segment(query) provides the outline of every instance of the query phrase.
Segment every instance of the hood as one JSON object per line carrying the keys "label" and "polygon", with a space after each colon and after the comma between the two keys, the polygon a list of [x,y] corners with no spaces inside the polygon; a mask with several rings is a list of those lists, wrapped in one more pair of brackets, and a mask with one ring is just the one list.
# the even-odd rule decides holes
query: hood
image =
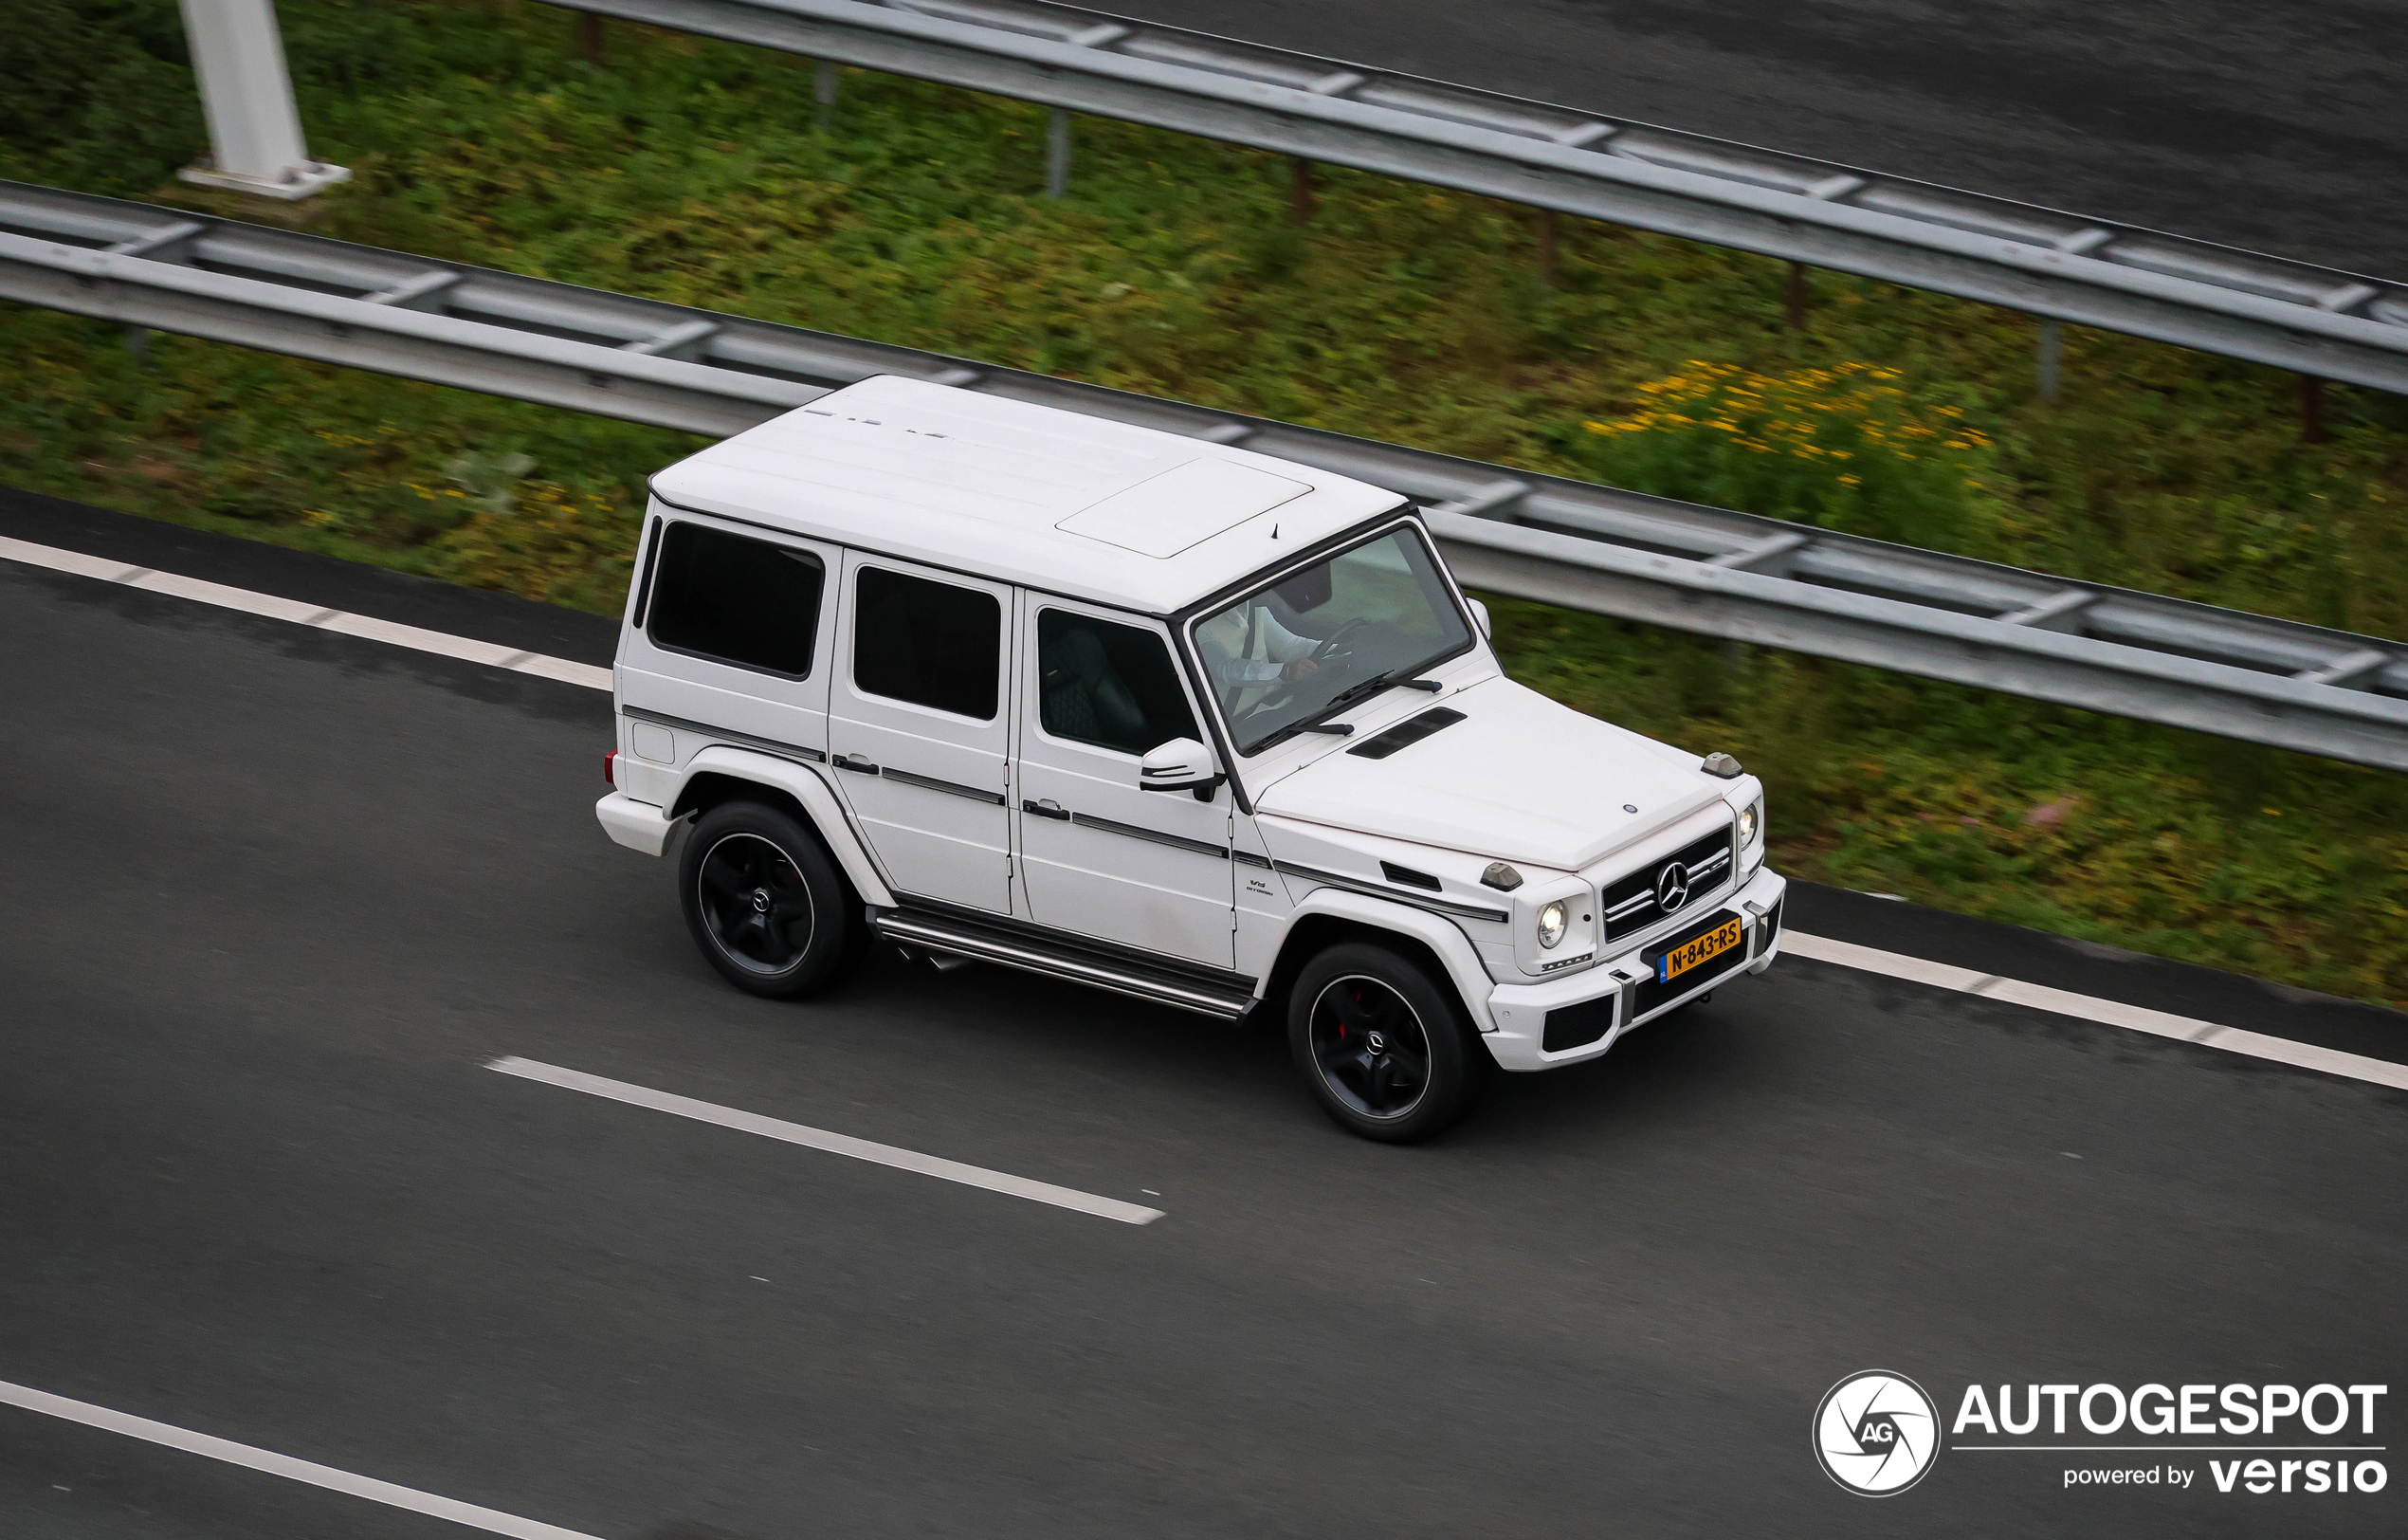
{"label": "hood", "polygon": [[1575,871],[1714,801],[1726,784],[1704,774],[1696,757],[1580,713],[1504,678],[1492,678],[1442,700],[1466,718],[1380,759],[1337,749],[1268,786],[1254,799],[1263,813],[1530,865]]}

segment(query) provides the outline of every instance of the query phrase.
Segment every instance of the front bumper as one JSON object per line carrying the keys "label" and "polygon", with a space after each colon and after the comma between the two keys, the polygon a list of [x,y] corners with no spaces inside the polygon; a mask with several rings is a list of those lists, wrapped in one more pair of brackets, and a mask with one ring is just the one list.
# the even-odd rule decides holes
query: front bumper
{"label": "front bumper", "polygon": [[[1572,977],[1540,983],[1496,985],[1487,1001],[1496,1030],[1481,1036],[1499,1066],[1510,1072],[1539,1071],[1584,1061],[1605,1054],[1624,1034],[1742,974],[1761,973],[1780,951],[1786,879],[1763,867],[1736,893],[1699,912],[1698,919],[1725,911],[1739,915],[1744,935],[1738,962],[1704,971],[1696,982],[1665,987],[1655,984],[1652,970],[1638,948],[1604,961]],[[1556,1018],[1558,1049],[1547,1047],[1550,1016]]]}

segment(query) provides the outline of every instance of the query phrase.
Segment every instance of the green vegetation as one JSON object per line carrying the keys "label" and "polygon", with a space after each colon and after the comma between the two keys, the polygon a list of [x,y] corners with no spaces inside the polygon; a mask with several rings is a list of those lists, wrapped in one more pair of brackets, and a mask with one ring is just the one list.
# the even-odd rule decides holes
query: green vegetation
{"label": "green vegetation", "polygon": [[[1732,504],[2066,574],[2390,635],[2408,635],[2408,404],[2366,392],[2327,391],[2328,444],[2302,444],[2289,376],[2101,334],[2068,331],[2063,400],[2033,401],[2030,319],[1820,272],[1803,330],[1784,326],[1785,266],[1608,227],[1564,223],[1555,283],[1541,282],[1535,216],[1504,204],[1324,169],[1310,227],[1287,222],[1284,160],[1122,125],[1082,120],[1069,198],[1042,198],[1043,113],[1028,106],[851,71],[830,132],[813,128],[807,63],[613,25],[607,69],[577,59],[571,15],[517,0],[290,0],[280,7],[314,150],[355,169],[356,183],[290,211],[217,201],[168,179],[201,145],[173,0],[23,0],[0,13],[0,174],[306,225],[327,235],[1018,365],[1487,459]],[[1500,605],[1501,642],[1520,676],[1592,711],[1770,770],[1781,858],[1801,874],[2375,999],[2408,1004],[2408,781],[1883,674],[1699,642],[1527,605]],[[599,610],[616,606],[646,474],[695,444],[684,436],[165,337],[140,368],[114,328],[41,312],[0,312],[0,481]]]}

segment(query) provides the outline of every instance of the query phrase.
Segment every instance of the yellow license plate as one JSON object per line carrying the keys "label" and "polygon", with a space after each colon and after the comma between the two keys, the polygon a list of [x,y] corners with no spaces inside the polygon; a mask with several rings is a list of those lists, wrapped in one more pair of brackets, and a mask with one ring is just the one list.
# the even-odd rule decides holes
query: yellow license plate
{"label": "yellow license plate", "polygon": [[1743,938],[1742,923],[1735,917],[1724,924],[1665,953],[1658,961],[1658,979],[1668,981],[1741,944]]}

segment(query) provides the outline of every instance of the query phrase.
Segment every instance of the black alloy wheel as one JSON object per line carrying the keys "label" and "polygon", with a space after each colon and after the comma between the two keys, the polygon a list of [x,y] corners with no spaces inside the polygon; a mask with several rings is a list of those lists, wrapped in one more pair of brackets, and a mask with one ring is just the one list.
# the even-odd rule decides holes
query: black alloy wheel
{"label": "black alloy wheel", "polygon": [[698,867],[698,900],[713,941],[739,965],[765,975],[790,970],[807,950],[812,928],[813,908],[809,890],[794,862],[766,839],[747,832],[723,834],[704,853]]}
{"label": "black alloy wheel", "polygon": [[1346,975],[1326,983],[1313,1004],[1309,1029],[1313,1057],[1324,1082],[1334,1095],[1361,1116],[1386,1119],[1406,1116],[1429,1091],[1431,1054],[1425,1031],[1408,1003],[1381,981],[1362,975]]}
{"label": "black alloy wheel", "polygon": [[745,991],[770,998],[794,998],[824,988],[858,953],[851,934],[861,926],[848,885],[816,836],[787,813],[760,802],[728,802],[702,816],[688,840],[680,863],[681,904],[697,944],[721,975]]}
{"label": "black alloy wheel", "polygon": [[1347,942],[1314,958],[1298,980],[1290,1002],[1290,1048],[1308,1084],[1332,1116],[1350,1130],[1377,1141],[1403,1143],[1426,1138],[1456,1120],[1476,1101],[1492,1060],[1465,1021],[1451,990],[1411,960],[1385,946]]}

